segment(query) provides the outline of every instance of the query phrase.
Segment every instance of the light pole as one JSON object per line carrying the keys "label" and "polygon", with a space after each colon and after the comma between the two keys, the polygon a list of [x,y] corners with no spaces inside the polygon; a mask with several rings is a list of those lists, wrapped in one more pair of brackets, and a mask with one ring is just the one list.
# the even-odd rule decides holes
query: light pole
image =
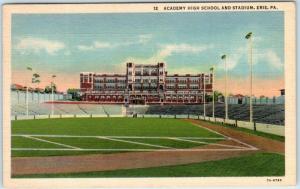
{"label": "light pole", "polygon": [[215,105],[214,101],[215,103],[214,94],[214,66],[210,68],[210,69],[212,76],[212,116],[214,119],[215,115]]}
{"label": "light pole", "polygon": [[[40,75],[37,73],[35,73],[33,74],[32,83],[36,83],[37,84],[36,87],[39,88],[40,79],[39,81]],[[39,102],[39,89],[37,89],[38,93],[38,104]]]}
{"label": "light pole", "polygon": [[54,88],[53,90],[54,86],[54,79],[56,76],[57,75],[52,75],[51,88],[51,94],[52,92],[51,99],[52,103],[51,110],[51,114],[53,117],[54,113]]}
{"label": "light pole", "polygon": [[249,103],[250,107],[250,123],[254,122],[253,121],[253,113],[252,96],[252,92],[253,76],[253,72],[252,55],[252,32],[249,32],[245,37],[248,41],[248,60],[250,68],[250,105]]}
{"label": "light pole", "polygon": [[222,57],[220,58],[224,60],[225,68],[225,96],[224,94],[225,102],[225,120],[229,119],[228,118],[228,109],[227,94],[227,63],[226,56],[225,54],[221,56]]}
{"label": "light pole", "polygon": [[[27,78],[26,81],[26,115],[28,118],[29,114],[29,108],[28,105],[29,107],[28,96],[28,90],[29,86]],[[32,68],[30,67],[25,68],[29,71],[30,71],[30,74],[32,72]]]}
{"label": "light pole", "polygon": [[203,114],[204,116],[204,120],[206,116],[206,94],[205,96],[206,90],[206,76],[204,73],[204,81],[203,79],[204,87],[204,95],[203,93],[204,101],[204,110],[203,108],[204,112]]}

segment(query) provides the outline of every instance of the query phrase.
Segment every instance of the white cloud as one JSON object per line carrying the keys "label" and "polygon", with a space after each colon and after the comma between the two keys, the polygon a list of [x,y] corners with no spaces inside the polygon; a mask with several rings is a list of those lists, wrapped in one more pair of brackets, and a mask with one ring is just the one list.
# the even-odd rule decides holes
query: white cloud
{"label": "white cloud", "polygon": [[[243,56],[246,56],[246,49],[241,47],[237,49],[234,54],[226,54],[226,64],[227,70],[231,70],[235,68],[240,62]],[[219,65],[218,63],[218,69],[226,70],[225,69],[225,64],[223,60]],[[220,56],[220,61],[221,59],[221,54]]]}
{"label": "white cloud", "polygon": [[107,48],[111,48],[115,46],[109,43],[105,42],[94,41],[96,42],[93,42],[93,44],[88,46],[84,45],[78,45],[77,48],[82,51],[92,51],[98,49]]}
{"label": "white cloud", "polygon": [[163,61],[168,57],[171,56],[176,53],[184,53],[193,54],[200,53],[204,51],[213,47],[213,45],[192,45],[184,43],[180,44],[170,44],[161,46],[161,50],[159,50],[156,54],[151,57],[147,58],[138,58],[130,57],[125,60],[125,62],[133,62],[141,64],[151,64]]}
{"label": "white cloud", "polygon": [[64,55],[69,56],[71,55],[71,51],[69,50],[68,50],[64,52]]}
{"label": "white cloud", "polygon": [[280,58],[273,50],[269,49],[268,49],[258,54],[257,53],[257,57],[255,61],[254,59],[255,64],[260,63],[267,63],[271,68],[276,69],[278,70],[283,68],[284,65]]}
{"label": "white cloud", "polygon": [[190,53],[194,54],[195,53],[199,53],[206,50],[213,47],[212,46],[212,45],[195,46],[183,43],[181,44],[173,44],[165,45],[162,50],[158,53],[158,57],[162,58],[163,59],[169,56],[170,56],[175,53]]}
{"label": "white cloud", "polygon": [[77,48],[82,51],[93,51],[98,49],[109,48],[123,47],[132,45],[141,44],[145,44],[149,42],[152,38],[152,34],[141,34],[143,35],[138,35],[136,41],[129,41],[117,43],[112,43],[100,41],[95,41],[90,45],[78,45]]}
{"label": "white cloud", "polygon": [[152,34],[141,34],[143,35],[139,35],[138,39],[139,37],[138,43],[140,43],[144,44],[148,42],[152,39]]}
{"label": "white cloud", "polygon": [[16,49],[22,53],[31,52],[35,53],[39,53],[42,51],[44,51],[51,55],[53,55],[57,52],[65,48],[65,44],[59,41],[55,41],[44,39],[38,38],[28,37],[20,40],[18,44],[16,45]]}
{"label": "white cloud", "polygon": [[111,48],[115,46],[107,42],[100,42],[96,41],[95,43],[94,41],[94,47],[97,48]]}
{"label": "white cloud", "polygon": [[82,51],[85,51],[94,50],[94,46],[88,46],[82,45],[78,45],[77,48]]}
{"label": "white cloud", "polygon": [[[262,50],[254,49],[253,50],[253,65],[262,64],[267,64],[270,68],[277,69],[282,69],[283,65],[283,63],[280,58],[273,50],[269,49]],[[241,47],[236,50],[234,54],[227,54],[226,61],[227,59],[227,70],[231,70],[235,68],[239,64],[243,64],[247,63],[248,65],[248,53],[246,48]],[[226,70],[225,69],[225,65],[223,62],[218,65],[218,69]]]}

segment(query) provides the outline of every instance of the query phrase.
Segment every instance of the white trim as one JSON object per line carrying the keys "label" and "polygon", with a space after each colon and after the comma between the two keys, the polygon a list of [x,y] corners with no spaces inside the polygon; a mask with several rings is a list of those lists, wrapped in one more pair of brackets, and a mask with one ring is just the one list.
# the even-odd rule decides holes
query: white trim
{"label": "white trim", "polygon": [[131,141],[116,139],[105,137],[97,137],[95,138],[102,139],[103,139],[115,141],[128,143],[141,145],[148,146],[163,148],[172,149],[171,147],[163,146],[159,145],[155,145],[144,143]]}
{"label": "white trim", "polygon": [[191,152],[210,151],[247,151],[256,150],[254,149],[248,148],[244,148],[226,149],[194,149],[196,148],[188,149],[84,149],[76,148],[78,149],[62,148],[13,148],[10,150],[17,151],[154,151],[173,152],[182,151],[187,152]]}
{"label": "white trim", "polygon": [[188,140],[186,139],[173,138],[169,138],[169,139],[183,141],[195,143],[202,144],[206,144],[218,146],[228,147],[240,149],[247,149],[249,148],[239,146],[229,145],[221,144],[211,143],[199,141]]}
{"label": "white trim", "polygon": [[[83,135],[52,135],[34,134],[12,134],[11,136],[15,137],[20,136],[27,136],[44,137],[59,137],[63,138],[67,137],[82,138],[95,138],[100,137],[117,138],[122,138],[127,139],[125,138],[131,139],[129,138],[134,138],[139,139],[137,138],[144,139],[167,139],[173,136],[163,136],[159,137],[155,136],[104,136],[90,135],[92,136],[86,135],[87,136]],[[175,138],[190,139],[197,139],[214,140],[228,140],[228,138],[218,137],[177,137]]]}
{"label": "white trim", "polygon": [[61,146],[62,146],[74,149],[82,149],[80,148],[69,145],[59,143],[46,140],[37,138],[30,136],[24,136],[22,137],[29,138],[35,140],[44,142],[54,144]]}

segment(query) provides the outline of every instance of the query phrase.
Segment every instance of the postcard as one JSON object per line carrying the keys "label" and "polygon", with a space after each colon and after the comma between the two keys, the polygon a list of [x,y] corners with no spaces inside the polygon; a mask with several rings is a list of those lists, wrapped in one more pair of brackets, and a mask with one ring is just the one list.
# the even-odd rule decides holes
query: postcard
{"label": "postcard", "polygon": [[30,187],[34,188],[51,187],[159,187],[226,186],[290,186],[296,183],[296,132],[295,67],[295,2],[232,2],[228,3],[135,3],[73,4],[8,4],[3,6],[3,75],[3,106],[4,187]]}

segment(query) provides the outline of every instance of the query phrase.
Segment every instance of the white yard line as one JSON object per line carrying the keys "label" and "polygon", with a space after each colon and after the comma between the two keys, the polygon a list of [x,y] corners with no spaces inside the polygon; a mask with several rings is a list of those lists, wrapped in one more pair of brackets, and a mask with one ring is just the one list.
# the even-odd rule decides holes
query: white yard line
{"label": "white yard line", "polygon": [[213,133],[223,136],[225,138],[231,138],[227,136],[218,132],[208,128],[204,127],[199,124],[194,123],[190,122],[192,124],[196,126],[207,130]]}
{"label": "white yard line", "polygon": [[105,137],[97,137],[95,138],[110,140],[115,141],[128,143],[141,145],[155,147],[164,148],[171,149],[169,148],[173,149],[170,147],[158,145],[156,145],[145,143],[137,142],[125,140],[111,138]]}
{"label": "white yard line", "polygon": [[206,144],[218,146],[227,147],[241,149],[249,149],[245,147],[231,145],[219,144],[206,142],[198,141],[189,140],[185,139],[175,138],[176,137],[172,138],[172,137],[168,139],[170,139],[174,140],[183,141],[195,143],[202,144]]}
{"label": "white yard line", "polygon": [[[155,136],[104,136],[90,135],[92,136],[84,135],[52,135],[34,134],[12,134],[11,136],[15,137],[20,136],[25,136],[42,137],[62,137],[60,138],[68,137],[73,138],[71,137],[78,138],[92,138],[101,137],[116,138],[127,139],[125,138],[131,139],[129,138],[140,139],[166,139],[174,136],[163,136],[159,137]],[[219,140],[217,139],[223,140],[228,138],[220,137],[177,137],[175,138],[192,139],[196,139]]]}
{"label": "white yard line", "polygon": [[199,124],[191,123],[194,124],[196,126],[200,127],[209,131],[213,132],[226,138],[229,140],[232,140],[239,143],[249,147],[254,150],[258,150],[259,149],[249,144],[243,142],[237,139],[235,139],[231,137],[225,135],[211,129],[204,127]]}
{"label": "white yard line", "polygon": [[259,149],[249,144],[243,142],[237,139],[231,138],[229,138],[229,139],[241,144],[242,144],[254,150],[258,150]]}
{"label": "white yard line", "polygon": [[83,149],[77,148],[79,149],[63,148],[12,148],[13,151],[155,151],[172,152],[183,151],[188,152],[213,151],[246,151],[255,150],[253,149],[248,148],[242,149],[244,148],[226,149]]}
{"label": "white yard line", "polygon": [[54,144],[61,146],[62,146],[74,149],[80,149],[80,148],[73,146],[59,143],[46,140],[38,138],[37,138],[30,136],[24,136],[22,137],[29,138],[35,140],[44,142]]}
{"label": "white yard line", "polygon": [[30,138],[41,141],[51,143],[62,146],[75,149],[80,149],[80,148],[72,146],[54,142],[42,139],[36,138],[34,137],[39,137],[70,138],[105,138],[111,140],[136,144],[150,146],[169,149],[170,147],[158,145],[154,145],[145,143],[129,141],[125,140],[119,140],[122,139],[171,139],[175,139],[188,142],[192,142],[202,144],[209,144],[226,147],[239,148],[244,148],[235,146],[220,144],[213,144],[208,142],[192,141],[194,139],[216,140],[232,140],[236,142],[246,146],[254,150],[258,150],[259,149],[251,145],[245,143],[237,139],[232,138],[222,134],[210,129],[194,123],[191,124],[195,124],[194,125],[212,132],[222,136],[223,137],[171,137],[163,136],[159,137],[155,136],[99,136],[93,135],[89,136],[73,135],[56,135],[30,134],[14,134],[10,136],[16,137],[17,136]]}

